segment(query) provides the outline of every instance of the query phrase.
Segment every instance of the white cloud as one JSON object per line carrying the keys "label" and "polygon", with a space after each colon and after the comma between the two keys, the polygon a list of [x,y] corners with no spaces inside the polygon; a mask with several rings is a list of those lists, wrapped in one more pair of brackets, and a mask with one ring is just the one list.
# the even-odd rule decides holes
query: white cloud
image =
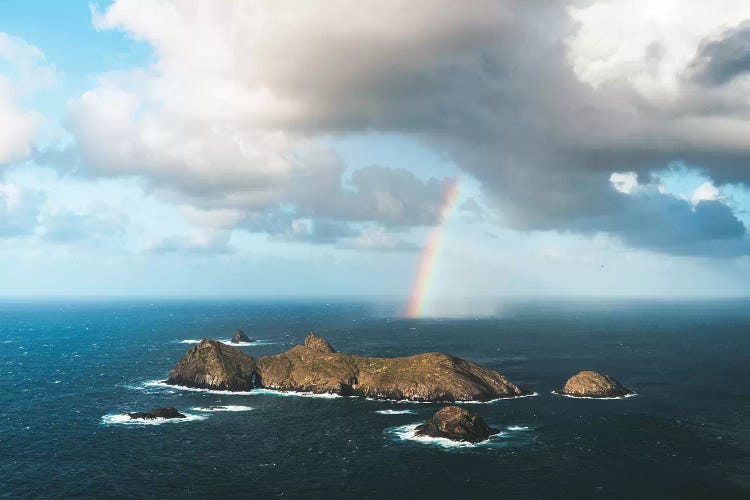
{"label": "white cloud", "polygon": [[691,197],[691,203],[695,205],[702,201],[712,200],[716,200],[720,199],[720,192],[712,182],[709,181],[702,184],[697,188],[696,188]]}
{"label": "white cloud", "polygon": [[33,142],[41,121],[41,114],[25,109],[20,102],[22,96],[28,97],[38,90],[52,85],[55,80],[55,68],[45,62],[44,56],[40,50],[22,40],[0,32],[0,63],[4,63],[0,68],[5,68],[5,72],[0,71],[0,165],[7,164],[22,160],[31,154]]}
{"label": "white cloud", "polygon": [[28,189],[13,183],[0,183],[0,238],[23,236],[32,234],[37,226],[40,209],[46,198],[43,192]]}
{"label": "white cloud", "polygon": [[627,194],[633,193],[639,186],[637,173],[632,172],[618,173],[620,172],[615,172],[610,175],[609,181],[617,191]]}

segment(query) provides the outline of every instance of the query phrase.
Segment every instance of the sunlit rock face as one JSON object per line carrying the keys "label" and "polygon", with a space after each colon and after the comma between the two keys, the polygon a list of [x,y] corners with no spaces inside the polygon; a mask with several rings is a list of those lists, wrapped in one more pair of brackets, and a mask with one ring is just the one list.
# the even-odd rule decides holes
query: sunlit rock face
{"label": "sunlit rock face", "polygon": [[521,396],[525,392],[501,374],[472,362],[440,353],[427,353],[397,358],[379,358],[355,356],[337,352],[326,340],[310,332],[303,344],[279,354],[255,359],[236,348],[224,345],[216,341],[205,340],[188,351],[171,372],[167,383],[192,387],[226,390],[246,390],[257,387],[281,390],[371,397],[377,399],[389,399],[423,401],[484,401],[501,397]]}
{"label": "sunlit rock face", "polygon": [[570,396],[599,398],[612,397],[620,397],[633,394],[633,392],[611,377],[591,371],[582,371],[568,379],[568,380],[560,392]]}

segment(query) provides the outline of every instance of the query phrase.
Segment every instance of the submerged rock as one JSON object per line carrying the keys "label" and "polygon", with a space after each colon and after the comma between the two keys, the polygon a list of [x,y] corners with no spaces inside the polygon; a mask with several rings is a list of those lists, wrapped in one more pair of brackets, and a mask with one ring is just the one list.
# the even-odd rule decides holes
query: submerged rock
{"label": "submerged rock", "polygon": [[193,387],[229,390],[247,390],[255,386],[278,390],[320,393],[333,393],[348,396],[363,396],[379,399],[404,399],[418,401],[452,401],[485,400],[523,395],[524,391],[498,372],[465,360],[440,353],[428,353],[398,358],[377,358],[354,356],[338,352],[324,339],[310,332],[302,345],[298,345],[284,353],[255,359],[235,348],[205,339],[185,355],[170,374],[168,383]]}
{"label": "submerged rock", "polygon": [[218,341],[214,340],[203,339],[200,343],[190,349],[170,372],[167,384],[218,390],[245,391],[253,388],[256,369],[256,362],[253,357],[236,348],[225,345]]}
{"label": "submerged rock", "polygon": [[490,427],[484,422],[482,418],[464,408],[457,406],[447,406],[438,411],[431,419],[416,428],[416,435],[421,436],[426,436],[450,439],[454,441],[462,441],[475,443],[483,441],[487,439],[492,435],[499,433],[498,430]]}
{"label": "submerged rock", "polygon": [[165,407],[151,410],[150,412],[140,412],[128,413],[128,416],[132,419],[152,420],[158,418],[171,419],[182,418],[186,418],[186,415],[180,413],[173,407]]}
{"label": "submerged rock", "polygon": [[250,342],[252,341],[247,337],[247,336],[243,330],[239,329],[237,329],[231,339],[231,343]]}
{"label": "submerged rock", "polygon": [[597,398],[614,397],[619,397],[633,394],[633,392],[611,377],[591,371],[582,371],[568,379],[560,393],[572,396]]}

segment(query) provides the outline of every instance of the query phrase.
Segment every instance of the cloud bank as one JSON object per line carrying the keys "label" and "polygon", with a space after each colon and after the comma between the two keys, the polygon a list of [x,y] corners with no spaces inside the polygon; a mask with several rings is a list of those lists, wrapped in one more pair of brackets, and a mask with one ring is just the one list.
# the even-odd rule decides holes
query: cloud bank
{"label": "cloud bank", "polygon": [[[705,2],[666,1],[637,10],[626,0],[591,2],[480,1],[380,2],[194,1],[118,0],[102,10],[93,9],[93,23],[99,30],[120,30],[154,48],[153,64],[101,76],[99,84],[73,102],[68,123],[90,174],[98,176],[136,176],[146,179],[161,196],[200,211],[233,211],[237,216],[221,227],[240,227],[291,240],[328,243],[356,237],[363,231],[351,224],[373,223],[380,232],[438,222],[440,197],[448,179],[418,177],[409,171],[380,166],[351,171],[324,143],[327,138],[359,133],[392,132],[409,137],[446,156],[480,181],[489,205],[498,211],[501,224],[523,230],[558,230],[587,234],[607,232],[629,246],[671,254],[724,256],[747,254],[746,229],[727,202],[715,196],[694,203],[662,191],[651,175],[678,160],[701,171],[719,188],[749,182],[748,27],[750,4],[728,1],[720,8]],[[675,16],[689,8],[691,16]]]}

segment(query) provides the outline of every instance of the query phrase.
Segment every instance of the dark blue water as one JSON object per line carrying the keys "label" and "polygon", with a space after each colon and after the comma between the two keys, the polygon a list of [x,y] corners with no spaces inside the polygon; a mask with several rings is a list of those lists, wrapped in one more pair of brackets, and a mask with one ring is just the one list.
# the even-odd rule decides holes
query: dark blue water
{"label": "dark blue water", "polygon": [[[15,498],[99,497],[162,498],[248,497],[327,498],[380,497],[413,498],[750,498],[750,301],[669,302],[547,302],[509,304],[496,319],[426,320],[416,321],[388,318],[388,309],[364,304],[213,302],[130,302],[86,303],[0,303],[0,495]],[[434,350],[451,353],[497,369],[539,396],[470,407],[505,433],[488,444],[464,449],[399,439],[396,429],[428,418],[440,405],[393,403],[344,398],[326,399],[264,395],[225,395],[143,386],[147,381],[163,379],[188,346],[179,340],[228,336],[237,326],[268,344],[242,348],[255,357],[281,351],[300,341],[308,330],[315,330],[343,352],[390,357]],[[608,401],[574,400],[549,394],[582,368],[611,374],[639,394],[635,398]],[[103,423],[103,416],[169,405],[206,419],[146,426]],[[201,413],[191,408],[208,405],[250,406],[250,411]],[[412,410],[412,414],[382,415],[376,410]]]}

